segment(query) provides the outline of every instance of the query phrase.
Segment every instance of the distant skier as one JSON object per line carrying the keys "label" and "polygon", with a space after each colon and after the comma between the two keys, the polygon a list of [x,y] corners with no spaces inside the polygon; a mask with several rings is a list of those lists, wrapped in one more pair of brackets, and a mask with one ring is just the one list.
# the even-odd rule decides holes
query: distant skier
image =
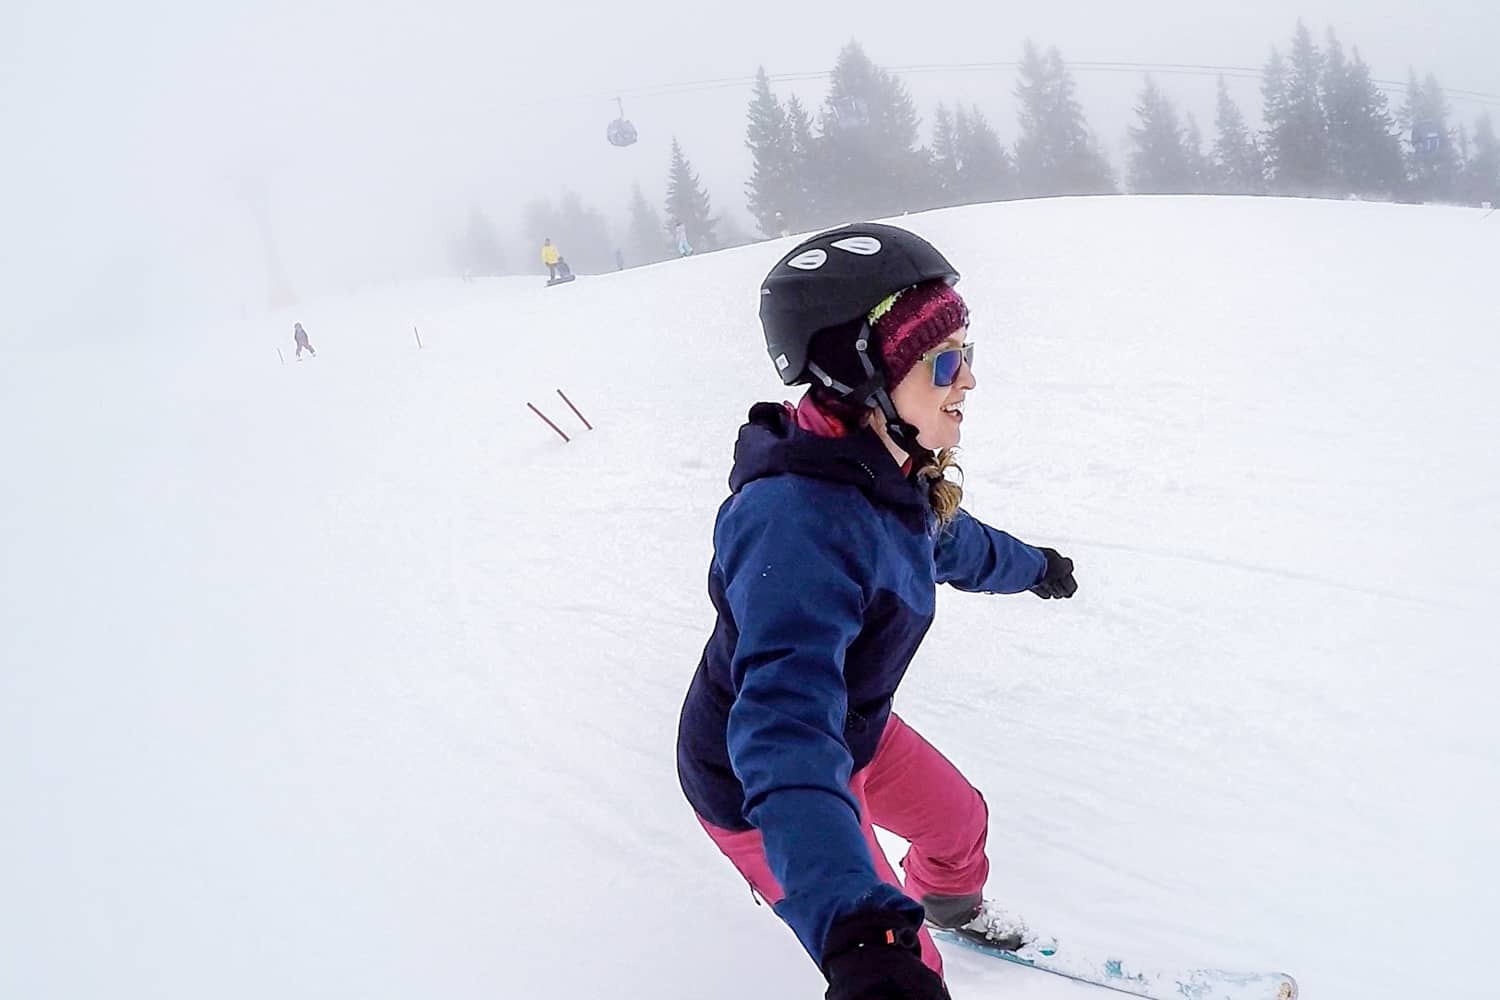
{"label": "distant skier", "polygon": [[294,340],[296,347],[296,356],[299,361],[302,353],[305,349],[310,356],[316,357],[316,353],[311,344],[307,333],[299,321],[294,324]]}
{"label": "distant skier", "polygon": [[[1005,949],[1024,944],[1026,926],[982,894],[988,874],[986,804],[957,768],[892,711],[893,697],[934,617],[937,583],[972,592],[1071,598],[1076,590],[1072,562],[1051,549],[1034,547],[978,521],[960,507],[962,488],[949,477],[967,395],[975,386],[966,305],[953,288],[957,270],[927,241],[892,225],[846,226],[802,241],[775,265],[761,286],[760,315],[767,346],[784,383],[812,385],[799,404],[756,403],[738,435],[728,497],[717,513],[707,588],[718,619],[685,697],[678,731],[677,764],[681,787],[710,838],[793,931],[829,981],[827,1000],[947,1000],[940,958],[923,921]],[[875,838],[876,825],[908,840],[904,887]]]}
{"label": "distant skier", "polygon": [[541,251],[541,258],[549,273],[549,280],[556,279],[557,275],[557,265],[561,257],[559,250],[552,243],[550,238],[545,238]]}
{"label": "distant skier", "polygon": [[674,234],[678,253],[680,257],[685,257],[693,254],[693,249],[689,242],[686,228],[684,223],[678,222],[675,227]]}
{"label": "distant skier", "polygon": [[624,255],[622,249],[617,248],[614,256],[617,272],[625,269]]}

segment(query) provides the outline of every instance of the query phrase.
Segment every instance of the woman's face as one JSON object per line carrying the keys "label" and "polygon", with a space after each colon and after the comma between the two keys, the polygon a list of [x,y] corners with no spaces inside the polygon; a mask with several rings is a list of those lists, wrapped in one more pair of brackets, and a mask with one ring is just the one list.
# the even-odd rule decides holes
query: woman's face
{"label": "woman's face", "polygon": [[964,346],[968,327],[962,327],[922,357],[891,393],[892,402],[902,419],[917,429],[919,444],[925,448],[936,451],[957,445],[960,439],[964,400],[967,393],[977,385],[968,362],[962,364],[952,384],[947,386],[935,386],[933,359],[938,352]]}

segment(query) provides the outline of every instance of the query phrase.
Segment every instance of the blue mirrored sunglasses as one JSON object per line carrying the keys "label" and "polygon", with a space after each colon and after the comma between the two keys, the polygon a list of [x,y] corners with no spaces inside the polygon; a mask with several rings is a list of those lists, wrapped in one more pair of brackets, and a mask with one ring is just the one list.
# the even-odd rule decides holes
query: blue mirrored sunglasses
{"label": "blue mirrored sunglasses", "polygon": [[963,365],[967,363],[972,369],[974,347],[969,342],[959,347],[949,347],[924,355],[920,360],[931,366],[934,387],[949,387],[955,382]]}

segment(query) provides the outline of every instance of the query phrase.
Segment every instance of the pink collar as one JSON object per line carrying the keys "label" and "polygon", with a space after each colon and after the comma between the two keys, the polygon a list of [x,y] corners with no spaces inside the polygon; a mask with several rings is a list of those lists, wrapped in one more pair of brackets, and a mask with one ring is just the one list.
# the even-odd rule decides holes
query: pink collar
{"label": "pink collar", "polygon": [[789,402],[784,403],[789,414],[800,429],[820,437],[839,438],[847,436],[849,431],[845,424],[819,407],[810,394],[805,394],[796,406]]}
{"label": "pink collar", "polygon": [[[850,429],[844,422],[818,406],[811,394],[807,394],[795,405],[788,401],[783,404],[798,428],[819,437],[832,438],[841,438],[850,435]],[[902,465],[902,476],[910,475],[913,462],[909,457]]]}

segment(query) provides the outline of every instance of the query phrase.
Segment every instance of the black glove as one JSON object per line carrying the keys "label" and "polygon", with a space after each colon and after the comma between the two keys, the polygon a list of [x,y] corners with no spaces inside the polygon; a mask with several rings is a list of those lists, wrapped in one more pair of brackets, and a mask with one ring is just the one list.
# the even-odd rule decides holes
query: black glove
{"label": "black glove", "polygon": [[917,931],[898,917],[896,927],[889,918],[882,924],[878,916],[857,918],[854,926],[836,926],[829,934],[830,951],[822,966],[829,983],[825,1000],[951,1000],[940,977],[922,962]]}
{"label": "black glove", "polygon": [[1061,555],[1054,549],[1043,547],[1039,550],[1046,556],[1046,567],[1039,582],[1030,588],[1031,592],[1044,599],[1058,599],[1071,598],[1077,590],[1077,584],[1073,575],[1073,560]]}

